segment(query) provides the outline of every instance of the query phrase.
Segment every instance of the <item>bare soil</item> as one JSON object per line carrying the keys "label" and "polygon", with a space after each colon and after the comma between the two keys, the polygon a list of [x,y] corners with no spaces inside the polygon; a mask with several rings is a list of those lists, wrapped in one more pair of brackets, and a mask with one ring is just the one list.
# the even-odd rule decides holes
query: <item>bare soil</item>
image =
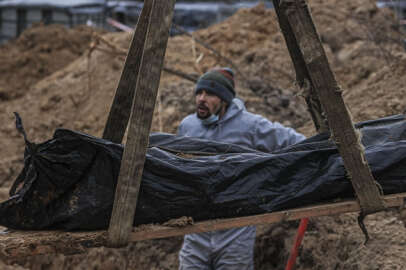
{"label": "bare soil", "polygon": [[[7,65],[2,65],[0,84],[0,134],[2,149],[0,157],[0,185],[5,189],[10,186],[21,169],[24,146],[23,139],[16,133],[12,111],[21,113],[30,141],[39,142],[49,139],[56,128],[63,127],[101,136],[123,65],[123,56],[102,44],[97,46],[110,52],[95,49],[89,54],[91,34],[83,29],[67,30],[57,26],[37,26],[25,33],[18,39],[0,47],[0,61],[7,59]],[[336,77],[344,91],[344,98],[355,121],[367,120],[406,112],[406,76],[406,55],[402,41],[404,35],[390,10],[377,8],[372,0],[309,0],[312,15]],[[243,9],[222,23],[194,33],[196,37],[206,42],[231,59],[251,82],[252,89],[248,89],[241,76],[237,76],[237,92],[245,101],[248,110],[293,127],[309,136],[315,133],[299,89],[294,85],[295,73],[273,10],[266,10],[262,5],[251,9]],[[395,210],[368,217],[366,223],[372,239],[368,246],[363,245],[364,238],[356,222],[356,215],[349,214],[333,217],[324,217],[311,220],[297,263],[297,269],[403,269],[406,264],[406,239],[404,226],[396,217]],[[123,249],[94,248],[83,254],[69,256],[59,255],[33,257],[28,259],[21,258],[19,265],[0,267],[6,269],[132,269],[177,269],[177,254],[182,243],[182,237],[134,243]],[[174,133],[182,118],[194,111],[193,98],[193,83],[163,72],[152,130]],[[259,226],[255,256],[256,269],[283,269],[293,240],[298,223],[291,222],[272,225]],[[199,75],[213,66],[227,65],[187,36],[176,36],[169,40],[165,62],[166,66],[186,73]],[[131,33],[108,33],[102,36],[123,50],[127,48],[131,38]],[[60,44],[58,49],[52,49],[55,44]]]}
{"label": "bare soil", "polygon": [[2,75],[0,79],[0,100],[8,100],[20,97],[26,93],[29,89],[33,85],[43,78],[64,67],[78,57],[82,55],[89,45],[93,32],[105,32],[84,26],[79,26],[72,29],[68,29],[61,25],[53,25],[45,27],[41,24],[37,24],[26,31],[16,40],[8,43],[0,47],[0,63],[1,61],[0,71]]}

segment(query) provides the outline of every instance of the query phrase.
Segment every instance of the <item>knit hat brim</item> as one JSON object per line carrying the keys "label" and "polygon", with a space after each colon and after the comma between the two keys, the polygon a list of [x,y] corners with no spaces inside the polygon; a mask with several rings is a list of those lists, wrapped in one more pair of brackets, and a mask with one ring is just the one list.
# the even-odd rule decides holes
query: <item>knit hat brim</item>
{"label": "knit hat brim", "polygon": [[215,81],[207,80],[199,80],[196,86],[195,90],[195,94],[202,90],[205,90],[212,93],[216,95],[226,102],[230,104],[233,99],[235,94],[231,92],[230,91],[230,90],[221,84]]}

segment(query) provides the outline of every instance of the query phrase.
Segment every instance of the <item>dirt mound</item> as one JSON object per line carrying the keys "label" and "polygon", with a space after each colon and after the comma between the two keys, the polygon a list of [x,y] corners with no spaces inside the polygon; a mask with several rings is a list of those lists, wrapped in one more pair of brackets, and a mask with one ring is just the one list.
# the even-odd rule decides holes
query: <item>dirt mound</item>
{"label": "dirt mound", "polygon": [[[374,3],[368,0],[312,0],[309,5],[312,9],[312,15],[335,74],[344,91],[344,97],[356,122],[404,112],[406,108],[405,94],[406,90],[406,56],[401,42],[402,35],[392,13],[385,9],[377,9]],[[3,147],[0,159],[0,182],[5,188],[14,180],[22,165],[23,140],[15,130],[12,112],[17,110],[23,118],[29,139],[36,141],[42,141],[49,138],[57,127],[69,128],[100,136],[102,132],[123,64],[123,56],[113,51],[109,54],[96,49],[88,60],[86,54],[37,83],[18,99],[10,93],[8,100],[2,102],[0,109],[0,135]],[[247,109],[296,128],[308,135],[315,133],[304,103],[297,95],[301,91],[294,86],[294,70],[273,10],[266,10],[262,5],[252,9],[244,9],[222,23],[193,34],[200,38],[234,61],[243,74],[257,87],[247,88],[241,76],[237,76],[237,92],[246,102]],[[402,269],[406,262],[404,229],[391,213],[382,213],[368,219],[367,226],[374,240],[365,249],[362,244],[364,239],[353,214],[312,220],[304,241],[297,269]],[[121,266],[133,269],[177,269],[177,253],[181,243],[181,238],[135,243],[123,250],[95,249],[84,255],[51,257],[45,256],[31,259],[21,264],[28,269],[41,264],[48,269],[81,269],[90,265],[96,269],[114,269]],[[156,131],[175,132],[180,120],[194,110],[192,83],[163,72],[152,130]],[[283,269],[295,232],[296,223],[259,227],[256,251],[256,269]],[[200,74],[213,66],[227,65],[186,36],[178,36],[170,39],[165,61],[165,66],[188,73]],[[127,48],[132,35],[124,33],[110,33],[103,37],[120,48]],[[33,84],[20,75],[19,80],[27,85]],[[77,55],[85,53],[87,47],[83,46]],[[60,29],[63,36],[71,32]],[[44,64],[52,72],[51,64]]]}
{"label": "dirt mound", "polygon": [[22,96],[32,86],[40,80],[69,64],[83,53],[89,45],[92,33],[95,29],[84,26],[80,26],[73,29],[68,29],[61,25],[54,25],[46,26],[38,24],[23,33],[17,40],[11,41],[0,47],[0,73],[2,74],[0,81],[0,102]]}

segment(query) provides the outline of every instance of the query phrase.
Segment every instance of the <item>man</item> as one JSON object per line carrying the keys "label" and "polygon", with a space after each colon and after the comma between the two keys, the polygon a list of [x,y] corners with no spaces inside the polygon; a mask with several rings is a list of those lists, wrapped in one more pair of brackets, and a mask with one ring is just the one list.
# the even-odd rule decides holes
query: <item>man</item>
{"label": "man", "polygon": [[[271,152],[303,140],[304,136],[278,123],[273,123],[261,116],[247,112],[242,101],[235,98],[234,81],[234,75],[232,70],[228,68],[212,69],[200,77],[195,88],[196,113],[188,116],[181,122],[178,131],[178,135],[196,137],[235,144],[267,152]],[[201,269],[206,270],[238,270],[253,269],[253,251],[255,240],[255,226],[249,226],[241,228],[186,235],[179,256],[181,270]]]}

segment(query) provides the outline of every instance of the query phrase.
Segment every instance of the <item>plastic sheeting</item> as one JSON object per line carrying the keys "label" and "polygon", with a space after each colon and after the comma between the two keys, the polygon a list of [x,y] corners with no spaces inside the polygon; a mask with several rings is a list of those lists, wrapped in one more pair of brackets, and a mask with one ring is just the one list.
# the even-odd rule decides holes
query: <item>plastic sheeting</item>
{"label": "plastic sheeting", "polygon": [[[273,153],[265,153],[229,144],[167,134],[151,134],[144,169],[134,224],[158,223],[183,216],[193,217],[195,221],[222,218],[244,216],[292,208],[355,196],[336,147],[327,134],[317,135],[297,144]],[[58,129],[51,140],[38,144],[30,143],[25,136],[26,146],[24,157],[24,167],[10,191],[10,199],[0,204],[0,225],[16,229],[102,229],[108,227],[123,150],[123,146],[84,134],[64,129]],[[357,125],[363,135],[362,139],[367,159],[375,177],[386,194],[406,192],[406,123],[404,114],[376,120],[364,122]],[[19,130],[23,132],[22,124],[17,123]]]}

